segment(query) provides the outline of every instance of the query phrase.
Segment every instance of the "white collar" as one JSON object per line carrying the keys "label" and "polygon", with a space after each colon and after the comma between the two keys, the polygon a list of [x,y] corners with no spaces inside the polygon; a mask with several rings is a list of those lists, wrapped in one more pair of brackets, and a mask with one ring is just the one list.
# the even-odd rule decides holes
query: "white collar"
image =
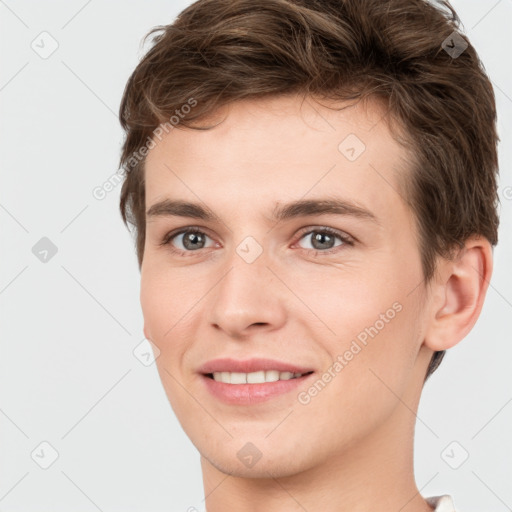
{"label": "white collar", "polygon": [[430,497],[425,498],[428,504],[435,507],[435,512],[457,512],[454,506],[453,500],[450,495],[443,495]]}

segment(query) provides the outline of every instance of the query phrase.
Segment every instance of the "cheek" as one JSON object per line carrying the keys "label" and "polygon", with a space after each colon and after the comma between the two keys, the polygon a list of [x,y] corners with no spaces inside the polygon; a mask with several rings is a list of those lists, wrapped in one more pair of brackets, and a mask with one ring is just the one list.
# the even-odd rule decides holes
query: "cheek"
{"label": "cheek", "polygon": [[[365,435],[384,422],[393,412],[402,399],[407,401],[415,360],[418,335],[416,321],[417,311],[413,301],[404,301],[387,308],[390,297],[386,296],[381,307],[361,308],[358,314],[339,321],[335,328],[338,334],[336,341],[324,343],[331,362],[318,377],[327,384],[303,390],[306,394],[301,395],[301,405],[311,400],[308,405],[299,406],[310,419],[312,435],[328,437],[333,445],[347,441],[339,436],[339,432],[345,432],[347,437],[355,439]],[[379,317],[379,312],[384,313],[387,322]]]}
{"label": "cheek", "polygon": [[144,319],[145,329],[155,342],[172,339],[177,331],[183,329],[182,322],[188,315],[193,314],[193,307],[200,297],[200,291],[196,285],[194,288],[194,280],[190,280],[190,274],[180,273],[173,269],[166,269],[149,261],[141,268],[140,295],[140,302]]}
{"label": "cheek", "polygon": [[196,361],[188,362],[187,357],[198,338],[197,332],[199,325],[198,317],[206,294],[211,285],[207,279],[196,278],[192,279],[190,269],[165,268],[161,265],[153,264],[148,260],[148,266],[141,271],[140,300],[144,321],[144,333],[158,348],[160,352],[156,362],[162,380],[169,395],[176,396],[180,395],[180,389],[172,375],[182,382],[184,370],[190,368]]}
{"label": "cheek", "polygon": [[321,329],[325,334],[317,337],[332,362],[341,356],[348,364],[336,379],[340,386],[346,388],[372,385],[383,388],[384,384],[379,382],[379,376],[392,388],[402,389],[409,370],[411,370],[421,341],[420,302],[418,297],[421,287],[417,286],[421,279],[421,265],[407,265],[396,258],[382,257],[380,263],[376,257],[372,265],[367,267],[365,273],[359,269],[335,269],[330,273],[306,278],[297,294],[308,298],[307,306],[323,321]]}
{"label": "cheek", "polygon": [[181,359],[181,354],[184,349],[180,347],[180,340],[184,339],[179,333],[184,328],[179,319],[184,315],[181,311],[180,302],[183,298],[178,296],[166,279],[159,278],[155,279],[153,275],[149,275],[146,271],[141,280],[140,299],[144,322],[144,333],[146,338],[150,339],[159,351],[156,363],[161,379],[167,391],[169,391],[169,386],[173,387],[173,379],[169,376],[176,373],[176,366]]}
{"label": "cheek", "polygon": [[[327,335],[327,339],[335,340],[336,346],[348,342],[359,333],[376,324],[379,331],[393,322],[404,301],[405,295],[402,290],[406,288],[392,278],[394,271],[386,264],[379,264],[374,260],[371,265],[365,265],[361,262],[337,267],[324,267],[315,272],[309,269],[301,274],[290,275],[288,279],[294,283],[294,291],[303,301],[305,305],[329,330],[322,329]],[[311,318],[309,313],[306,318]]]}
{"label": "cheek", "polygon": [[177,278],[175,270],[171,273],[156,266],[148,267],[141,272],[140,300],[144,321],[144,331],[146,336],[158,347],[159,353],[155,363],[162,383],[169,401],[177,416],[181,417],[183,407],[187,408],[190,398],[179,383],[184,381],[180,373],[184,358],[193,330],[193,307],[196,295],[184,279]]}

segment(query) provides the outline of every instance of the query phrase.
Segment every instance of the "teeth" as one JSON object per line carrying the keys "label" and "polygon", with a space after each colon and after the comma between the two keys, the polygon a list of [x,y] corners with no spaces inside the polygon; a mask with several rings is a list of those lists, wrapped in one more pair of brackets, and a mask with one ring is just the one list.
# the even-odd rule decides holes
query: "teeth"
{"label": "teeth", "polygon": [[240,374],[242,375],[246,378],[246,382],[249,383],[262,383],[266,381],[265,372],[266,371],[256,371],[258,372],[254,372],[246,374]]}
{"label": "teeth", "polygon": [[258,371],[249,373],[231,372],[213,372],[213,380],[230,384],[244,384],[248,383],[252,384],[268,382],[274,382],[278,380],[288,380],[299,377],[302,375],[301,373],[281,372],[274,370],[270,370],[266,371]]}

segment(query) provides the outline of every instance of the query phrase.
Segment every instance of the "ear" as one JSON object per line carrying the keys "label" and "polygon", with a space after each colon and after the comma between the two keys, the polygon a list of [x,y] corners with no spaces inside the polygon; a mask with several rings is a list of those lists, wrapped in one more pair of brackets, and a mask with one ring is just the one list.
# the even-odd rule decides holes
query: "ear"
{"label": "ear", "polygon": [[431,283],[432,295],[431,309],[425,336],[424,345],[435,351],[441,351],[451,348],[463,339],[473,327],[480,314],[492,273],[493,262],[492,247],[489,241],[482,237],[474,236],[467,240],[464,247],[453,261],[445,259],[440,259],[436,276]]}

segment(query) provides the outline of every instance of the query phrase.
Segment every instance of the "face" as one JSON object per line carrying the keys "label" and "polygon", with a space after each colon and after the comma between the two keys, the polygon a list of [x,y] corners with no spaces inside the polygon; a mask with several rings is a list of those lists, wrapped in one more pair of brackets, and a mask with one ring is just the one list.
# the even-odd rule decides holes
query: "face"
{"label": "face", "polygon": [[270,99],[246,100],[232,104],[221,112],[223,121],[211,130],[173,129],[149,152],[146,162],[146,241],[141,273],[141,298],[145,336],[161,351],[156,362],[167,396],[182,427],[207,462],[224,472],[240,476],[291,475],[344,456],[359,443],[389,431],[390,424],[406,430],[398,403],[411,403],[421,389],[429,355],[422,343],[428,307],[413,216],[401,196],[397,177],[408,170],[404,150],[391,136],[378,104],[337,104],[347,108],[335,110],[309,100],[288,96]]}

